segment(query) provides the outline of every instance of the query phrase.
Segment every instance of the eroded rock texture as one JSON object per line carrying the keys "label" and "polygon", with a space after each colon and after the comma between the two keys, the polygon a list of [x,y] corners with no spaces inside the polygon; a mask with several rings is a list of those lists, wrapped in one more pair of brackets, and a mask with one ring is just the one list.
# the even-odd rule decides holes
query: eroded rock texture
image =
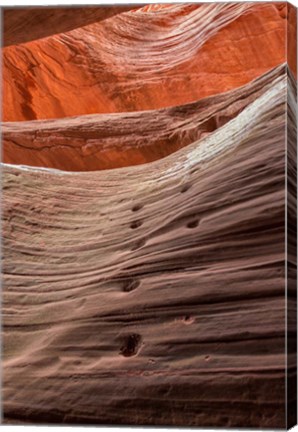
{"label": "eroded rock texture", "polygon": [[[87,11],[72,23],[69,13],[56,27],[35,25],[25,37],[27,10],[5,16],[4,80],[3,173],[3,410],[5,423],[129,424],[175,426],[281,428],[295,424],[295,412],[286,410],[287,399],[293,408],[296,396],[292,383],[295,376],[295,242],[290,240],[286,257],[285,232],[291,237],[296,228],[295,145],[296,84],[294,62],[286,63],[286,35],[296,30],[286,3],[148,5],[134,10],[96,10],[91,24]],[[286,287],[293,312],[287,314]],[[62,11],[52,10],[49,22]],[[286,153],[286,127],[290,139]],[[290,196],[287,207],[286,182]]]}
{"label": "eroded rock texture", "polygon": [[65,170],[90,171],[127,166],[132,163],[141,164],[156,160],[211,134],[235,117],[255,99],[266,91],[271,80],[281,73],[279,68],[253,81],[249,87],[242,87],[218,96],[200,100],[191,104],[159,110],[103,115],[93,115],[42,121],[6,122],[3,126],[3,139],[4,161],[9,163],[51,167]]}
{"label": "eroded rock texture", "polygon": [[[3,54],[4,96],[3,118],[7,121],[43,119],[94,113],[121,112],[152,109],[183,104],[210,95],[229,90],[246,83],[285,60],[285,14],[280,11],[277,4],[229,3],[212,5],[180,4],[157,10],[140,10],[118,14],[108,19],[47,38],[27,42],[28,38],[25,34],[23,44],[18,36],[18,45],[6,46]],[[100,18],[104,12],[98,12]]]}

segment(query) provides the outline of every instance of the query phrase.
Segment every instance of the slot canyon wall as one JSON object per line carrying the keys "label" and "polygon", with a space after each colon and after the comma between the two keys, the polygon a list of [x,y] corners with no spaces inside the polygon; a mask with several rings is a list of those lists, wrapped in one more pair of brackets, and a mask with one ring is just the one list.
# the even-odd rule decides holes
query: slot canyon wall
{"label": "slot canyon wall", "polygon": [[215,427],[284,428],[296,424],[296,338],[296,196],[297,10],[287,2],[162,4],[131,6],[3,8],[2,87],[2,312],[3,424],[104,424]]}

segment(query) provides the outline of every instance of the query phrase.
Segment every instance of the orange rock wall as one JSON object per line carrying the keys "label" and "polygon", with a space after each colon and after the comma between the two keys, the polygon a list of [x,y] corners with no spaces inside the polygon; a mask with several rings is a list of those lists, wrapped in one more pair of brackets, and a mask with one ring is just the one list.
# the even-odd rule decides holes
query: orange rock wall
{"label": "orange rock wall", "polygon": [[[241,86],[286,60],[285,44],[286,36],[286,22],[283,8],[278,4],[266,3],[247,5],[230,5],[216,11],[213,18],[214,24],[210,21],[207,34],[203,34],[206,17],[198,5],[178,5],[158,10],[141,9],[134,12],[124,12],[99,22],[64,33],[4,48],[3,61],[4,96],[3,101],[3,120],[8,121],[17,121],[65,117],[86,114],[132,111],[154,109],[187,103]],[[184,22],[188,22],[186,28],[182,27]]]}

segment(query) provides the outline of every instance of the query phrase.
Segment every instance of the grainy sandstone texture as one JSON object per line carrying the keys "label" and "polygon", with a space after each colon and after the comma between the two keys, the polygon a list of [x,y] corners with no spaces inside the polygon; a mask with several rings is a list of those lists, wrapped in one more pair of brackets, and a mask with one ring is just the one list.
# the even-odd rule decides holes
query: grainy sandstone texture
{"label": "grainy sandstone texture", "polygon": [[[285,62],[286,24],[286,11],[277,3],[228,3],[211,5],[179,4],[156,11],[138,10],[117,14],[107,19],[63,33],[27,42],[28,38],[23,30],[24,43],[20,43],[21,36],[17,37],[19,44],[5,47],[3,55],[3,89],[4,95],[3,116],[5,121],[44,119],[86,114],[130,111],[154,109],[183,104],[245,84],[278,64]],[[99,6],[99,18],[104,14]]]}
{"label": "grainy sandstone texture", "polygon": [[251,3],[152,5],[136,8],[83,8],[80,13],[64,9],[7,10],[4,15],[3,79],[3,158],[2,169],[3,291],[2,295],[3,331],[3,420],[7,423],[115,424],[214,427],[282,428],[295,424],[296,328],[296,124],[295,9],[284,3]]}

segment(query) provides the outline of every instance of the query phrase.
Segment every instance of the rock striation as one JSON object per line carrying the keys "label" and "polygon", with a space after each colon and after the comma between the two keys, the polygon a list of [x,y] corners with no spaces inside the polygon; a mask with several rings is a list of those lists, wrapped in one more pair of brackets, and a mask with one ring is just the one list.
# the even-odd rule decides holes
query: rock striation
{"label": "rock striation", "polygon": [[[295,35],[295,11],[285,3],[245,3],[150,5],[136,8],[83,8],[72,17],[71,9],[31,9],[7,10],[4,16],[3,78],[4,82],[3,115],[2,211],[3,255],[2,275],[3,373],[3,423],[58,424],[105,424],[200,427],[286,428],[295,423],[296,390],[292,384],[296,374],[296,242],[296,111],[297,97],[293,41],[286,34]],[[285,249],[285,231],[289,240]]]}
{"label": "rock striation", "polygon": [[138,112],[100,115],[89,115],[51,120],[45,120],[21,122],[7,122],[3,124],[2,132],[4,155],[3,160],[8,163],[46,167],[70,171],[92,171],[141,164],[157,160],[214,132],[235,117],[256,98],[265,92],[273,79],[284,72],[284,66],[274,69],[247,85],[226,93],[200,100],[190,104],[160,110],[142,111]]}
{"label": "rock striation", "polygon": [[105,19],[114,15],[131,9],[131,6],[124,6],[94,7],[87,6],[83,7],[63,7],[17,8],[5,8],[3,11],[3,47],[22,44],[28,42],[71,31]]}
{"label": "rock striation", "polygon": [[[23,30],[27,21],[23,22],[16,44],[5,47],[3,51],[3,117],[5,121],[16,121],[57,118],[87,114],[122,112],[156,109],[188,103],[241,86],[281,63],[285,62],[286,25],[285,12],[279,10],[278,3],[221,3],[212,5],[178,4],[155,10],[142,9],[120,13],[98,22],[45,38],[29,41]],[[91,16],[102,18],[105,9],[99,8],[100,12]],[[89,13],[88,7],[81,20]],[[23,34],[24,42],[19,43]],[[19,19],[21,9],[15,19]],[[11,33],[15,33],[13,25]]]}
{"label": "rock striation", "polygon": [[267,91],[246,108],[234,119],[212,134],[160,160],[144,165],[91,173],[68,173],[9,166],[4,167],[4,248],[5,252],[3,305],[4,317],[4,413],[7,418],[18,418],[26,421],[182,425],[211,425],[234,426],[284,426],[284,402],[280,395],[285,383],[284,330],[285,310],[284,287],[284,142],[286,81],[283,75],[273,79]]}

